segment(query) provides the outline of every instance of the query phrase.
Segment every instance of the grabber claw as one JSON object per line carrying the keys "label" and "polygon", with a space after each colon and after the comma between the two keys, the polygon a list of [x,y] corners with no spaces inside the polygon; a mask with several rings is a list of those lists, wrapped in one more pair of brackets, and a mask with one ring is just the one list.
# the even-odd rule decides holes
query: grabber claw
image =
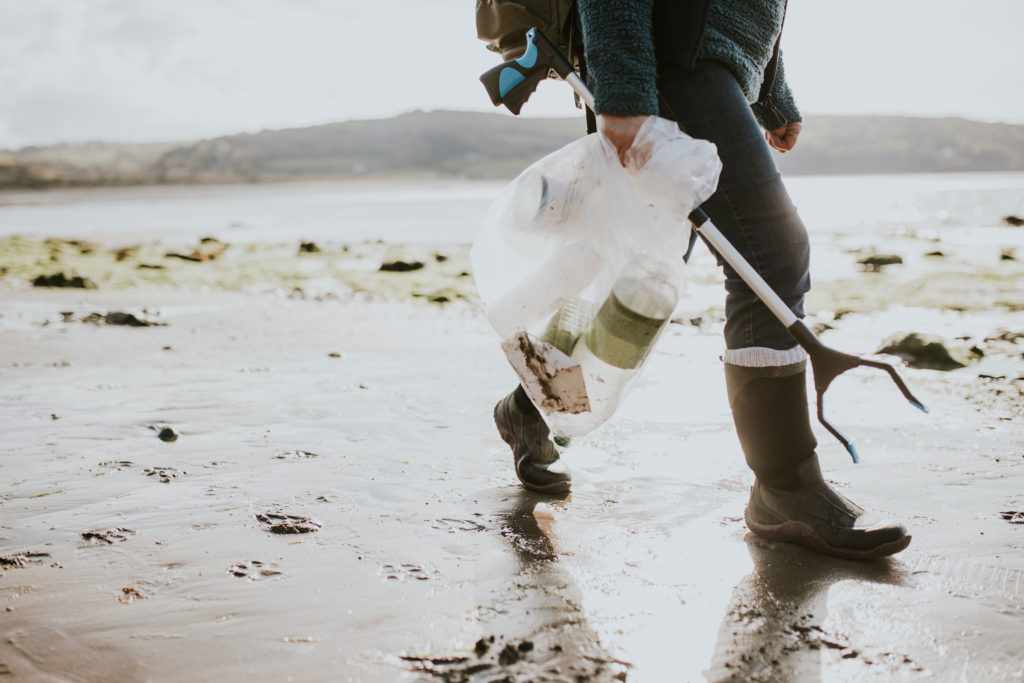
{"label": "grabber claw", "polygon": [[892,364],[866,359],[834,350],[824,345],[801,321],[797,320],[786,329],[807,353],[811,364],[816,393],[817,415],[820,423],[843,444],[856,464],[859,460],[853,444],[834,426],[824,416],[824,394],[834,379],[852,368],[863,366],[886,370],[906,399],[915,407],[927,413],[927,409],[911,392]]}
{"label": "grabber claw", "polygon": [[859,461],[855,448],[850,441],[824,417],[824,394],[834,379],[846,371],[859,366],[873,367],[887,371],[907,400],[913,405],[924,412],[928,412],[924,405],[914,396],[891,364],[862,358],[837,351],[826,346],[811,332],[733,246],[709,220],[705,212],[698,208],[688,216],[695,229],[721,257],[727,261],[808,354],[814,379],[816,393],[817,415],[821,424],[842,443],[855,463]]}

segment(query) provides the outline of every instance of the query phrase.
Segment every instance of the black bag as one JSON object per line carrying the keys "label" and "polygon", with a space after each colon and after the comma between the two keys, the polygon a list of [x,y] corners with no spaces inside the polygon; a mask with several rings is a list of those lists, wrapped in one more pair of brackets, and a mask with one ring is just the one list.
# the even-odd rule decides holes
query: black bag
{"label": "black bag", "polygon": [[574,17],[575,13],[574,0],[476,0],[476,23],[478,37],[487,43],[487,48],[500,54],[503,61],[521,56],[525,50],[525,32],[534,26],[575,66],[577,57],[581,52],[581,41]]}

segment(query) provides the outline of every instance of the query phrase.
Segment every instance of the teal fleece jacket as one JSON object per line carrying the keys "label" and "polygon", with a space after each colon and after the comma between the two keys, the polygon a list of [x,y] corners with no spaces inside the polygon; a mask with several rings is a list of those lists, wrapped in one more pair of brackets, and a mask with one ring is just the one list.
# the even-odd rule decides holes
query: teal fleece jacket
{"label": "teal fleece jacket", "polygon": [[[652,11],[654,0],[579,0],[578,4],[590,81],[595,98],[597,114],[628,115],[658,114],[657,82],[657,72],[652,32]],[[802,119],[786,81],[781,54],[772,90],[764,103],[756,103],[764,77],[764,71],[771,58],[775,42],[782,28],[785,0],[711,0],[705,36],[697,58],[719,61],[728,67],[736,78],[761,125],[769,131]]]}

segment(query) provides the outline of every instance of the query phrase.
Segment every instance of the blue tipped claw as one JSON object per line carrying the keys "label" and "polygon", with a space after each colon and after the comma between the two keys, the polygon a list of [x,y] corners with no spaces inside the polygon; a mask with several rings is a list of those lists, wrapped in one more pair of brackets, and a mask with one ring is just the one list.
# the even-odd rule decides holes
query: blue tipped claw
{"label": "blue tipped claw", "polygon": [[903,395],[912,405],[926,413],[927,409],[911,392],[896,370],[891,364],[862,358],[834,350],[822,344],[802,322],[798,321],[787,329],[803,348],[807,351],[813,374],[817,401],[817,415],[820,423],[843,444],[855,464],[860,461],[851,442],[841,432],[828,422],[824,415],[824,395],[834,379],[845,372],[856,367],[865,366],[883,370],[888,373]]}

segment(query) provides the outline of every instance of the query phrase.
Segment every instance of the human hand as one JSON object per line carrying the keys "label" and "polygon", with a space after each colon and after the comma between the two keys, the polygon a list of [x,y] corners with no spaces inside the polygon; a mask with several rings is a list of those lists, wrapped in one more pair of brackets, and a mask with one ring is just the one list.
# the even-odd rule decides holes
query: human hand
{"label": "human hand", "polygon": [[598,123],[598,129],[615,147],[622,165],[626,167],[626,152],[630,149],[637,134],[648,116],[644,115],[634,116],[626,116],[606,115],[602,114],[597,117]]}
{"label": "human hand", "polygon": [[802,124],[799,122],[793,122],[783,127],[770,131],[765,131],[765,137],[769,145],[780,153],[785,153],[793,149],[796,143],[802,129]]}

